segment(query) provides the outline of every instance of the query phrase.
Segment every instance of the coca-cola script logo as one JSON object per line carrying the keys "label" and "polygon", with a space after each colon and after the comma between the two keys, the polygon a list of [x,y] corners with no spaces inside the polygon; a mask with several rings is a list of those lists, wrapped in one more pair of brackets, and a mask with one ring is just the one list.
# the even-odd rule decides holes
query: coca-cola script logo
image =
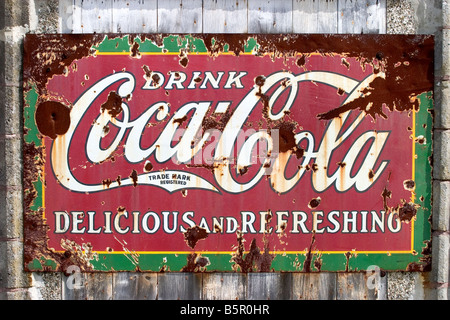
{"label": "coca-cola script logo", "polygon": [[[70,125],[65,133],[56,137],[51,155],[51,161],[54,173],[60,184],[73,191],[93,193],[105,190],[105,183],[88,183],[77,178],[69,164],[70,160],[69,150],[75,144],[74,137],[81,124],[86,121],[93,122],[85,143],[86,157],[90,163],[104,163],[122,146],[124,159],[131,164],[148,164],[151,168],[150,158],[161,164],[169,162],[193,166],[208,165],[213,173],[214,182],[188,171],[176,169],[171,164],[165,171],[135,173],[126,178],[108,182],[108,190],[131,185],[150,185],[159,187],[171,192],[194,188],[218,192],[241,193],[249,190],[265,178],[276,193],[287,193],[301,180],[310,165],[322,170],[312,170],[311,186],[317,193],[333,187],[341,193],[353,188],[360,192],[368,190],[377,180],[390,161],[384,160],[376,164],[389,136],[389,131],[368,130],[358,136],[352,135],[366,115],[362,112],[346,126],[350,110],[329,121],[321,138],[308,131],[294,132],[292,141],[288,143],[277,125],[263,129],[245,128],[245,124],[262,101],[267,121],[280,124],[292,108],[298,96],[302,94],[301,85],[305,82],[322,84],[340,90],[347,95],[343,103],[356,99],[375,77],[384,77],[383,73],[370,74],[362,82],[334,72],[320,71],[310,71],[298,73],[280,71],[254,79],[255,84],[246,93],[241,101],[232,101],[235,105],[233,113],[229,113],[230,101],[187,101],[172,112],[173,107],[166,101],[150,102],[150,106],[136,117],[132,116],[134,90],[139,86],[151,94],[154,90],[174,88],[188,92],[196,87],[195,79],[201,72],[192,75],[193,80],[187,85],[187,76],[184,72],[171,73],[166,82],[163,73],[153,72],[142,80],[131,72],[123,71],[109,74],[89,87],[73,104],[70,114]],[[332,153],[348,140],[352,140],[351,145],[337,170],[331,173],[321,168],[333,167],[330,161]],[[241,90],[245,89],[241,81],[248,72],[229,72],[223,89]],[[150,146],[143,147],[141,138],[152,123],[166,123]],[[222,128],[205,128],[207,114],[212,109],[215,114],[229,114]],[[95,119],[85,118],[88,111],[104,92],[109,92],[108,101],[103,103]],[[302,160],[295,173],[285,176],[289,158],[295,154]],[[242,182],[236,180],[233,174],[246,172],[250,166],[257,167],[249,180]],[[115,127],[115,135],[106,142],[105,137],[111,127]],[[210,75],[210,87],[220,86],[217,80]],[[357,163],[363,149],[368,143],[370,148]],[[283,97],[283,105],[274,111],[274,105]],[[185,128],[180,127],[183,122],[187,124]]]}

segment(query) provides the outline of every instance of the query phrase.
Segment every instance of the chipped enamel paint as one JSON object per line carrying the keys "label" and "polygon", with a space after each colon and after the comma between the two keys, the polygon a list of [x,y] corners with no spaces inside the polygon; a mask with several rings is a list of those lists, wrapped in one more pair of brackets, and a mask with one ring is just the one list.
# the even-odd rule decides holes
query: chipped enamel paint
{"label": "chipped enamel paint", "polygon": [[434,41],[431,36],[367,35],[100,35],[30,35],[26,37],[24,51],[24,148],[25,266],[27,270],[64,271],[73,264],[85,271],[246,272],[288,271],[305,272],[335,271],[354,272],[375,264],[385,270],[430,270],[428,250],[430,238],[433,64]]}

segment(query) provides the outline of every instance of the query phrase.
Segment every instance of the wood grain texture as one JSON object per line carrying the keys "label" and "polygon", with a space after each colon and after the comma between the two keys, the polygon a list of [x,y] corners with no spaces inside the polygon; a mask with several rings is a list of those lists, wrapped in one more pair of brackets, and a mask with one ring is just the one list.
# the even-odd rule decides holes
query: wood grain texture
{"label": "wood grain texture", "polygon": [[157,290],[157,300],[200,300],[202,297],[202,273],[158,273],[157,276],[158,281],[157,282],[158,287]]}
{"label": "wood grain texture", "polygon": [[74,33],[103,33],[112,32],[113,28],[113,0],[76,0],[74,6],[73,27]]}
{"label": "wood grain texture", "polygon": [[336,290],[337,294],[336,299],[339,300],[376,300],[379,298],[385,298],[385,283],[386,277],[380,279],[381,281],[377,290],[369,285],[368,273],[361,272],[359,273],[337,273],[337,283]]}
{"label": "wood grain texture", "polygon": [[247,33],[248,28],[247,0],[224,0],[220,1],[214,0],[203,0],[203,33]]}
{"label": "wood grain texture", "polygon": [[157,274],[153,273],[144,273],[124,272],[113,274],[113,300],[155,300],[157,296]]}
{"label": "wood grain texture", "polygon": [[248,33],[267,33],[271,34],[276,33],[292,33],[292,0],[280,0],[276,1],[272,0],[248,0]]}
{"label": "wood grain texture", "polygon": [[113,18],[113,32],[118,33],[153,33],[157,32],[157,23],[158,19],[157,12],[157,0],[129,0],[125,1],[121,0],[113,0],[113,6],[112,10]]}
{"label": "wood grain texture", "polygon": [[203,299],[208,300],[246,300],[247,277],[248,278],[247,274],[233,273],[204,273],[203,276],[202,291],[203,295]]}
{"label": "wood grain texture", "polygon": [[58,24],[58,32],[61,33],[72,33],[74,24],[73,23],[74,8],[75,0],[60,0],[59,2],[59,6],[58,11],[59,9]]}
{"label": "wood grain texture", "polygon": [[298,273],[293,275],[293,281],[292,288],[293,294],[292,299],[305,300],[336,300],[336,283],[337,275],[334,273],[312,273],[308,274],[304,273]]}
{"label": "wood grain texture", "polygon": [[[62,296],[63,300],[109,300],[113,299],[113,273],[85,273],[83,274],[79,274],[81,277],[81,282],[72,283],[72,276],[62,276]],[[71,286],[70,283],[75,284],[75,286]]]}
{"label": "wood grain texture", "polygon": [[168,0],[166,1],[158,1],[158,32],[165,33],[202,33],[202,0],[193,0],[189,1],[177,0]]}
{"label": "wood grain texture", "polygon": [[248,278],[247,299],[252,300],[290,300],[292,295],[291,289],[292,287],[292,274],[288,273],[249,273]]}
{"label": "wood grain texture", "polygon": [[352,34],[386,33],[386,2],[377,0],[338,0],[338,33],[345,34],[345,33]]}
{"label": "wood grain texture", "polygon": [[338,0],[317,0],[313,1],[309,0],[293,0],[293,33],[337,33],[338,27],[338,15],[337,10],[338,4]]}

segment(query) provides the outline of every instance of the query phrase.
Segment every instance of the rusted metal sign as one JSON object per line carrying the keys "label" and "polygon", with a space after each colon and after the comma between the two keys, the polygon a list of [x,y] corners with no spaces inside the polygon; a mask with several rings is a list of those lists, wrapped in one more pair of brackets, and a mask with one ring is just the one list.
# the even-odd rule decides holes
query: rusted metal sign
{"label": "rusted metal sign", "polygon": [[25,265],[28,270],[65,270],[73,264],[86,271],[117,271],[134,270],[157,271],[360,271],[374,265],[386,270],[430,270],[430,237],[433,65],[434,40],[431,36],[355,35],[30,35],[24,41],[24,187]]}

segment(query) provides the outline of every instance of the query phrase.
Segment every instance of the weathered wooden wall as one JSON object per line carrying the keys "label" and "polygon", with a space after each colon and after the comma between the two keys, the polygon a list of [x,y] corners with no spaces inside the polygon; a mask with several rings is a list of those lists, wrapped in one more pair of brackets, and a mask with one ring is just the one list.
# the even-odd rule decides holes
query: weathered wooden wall
{"label": "weathered wooden wall", "polygon": [[[358,33],[386,33],[386,0],[202,0],[59,0],[58,32],[67,33],[117,32],[122,33]],[[65,275],[50,273],[34,273],[35,286],[39,289],[39,297],[46,299],[186,299],[324,299],[388,299],[390,279],[401,285],[401,280],[407,279],[405,290],[427,281],[422,274],[414,273],[402,276],[381,273],[378,277],[365,272],[355,273],[251,273],[247,274],[233,273],[127,273],[97,273]],[[411,298],[424,298],[423,290],[417,297],[410,293]]]}
{"label": "weathered wooden wall", "polygon": [[386,0],[222,0],[105,0],[101,1],[93,0],[60,0],[60,6],[61,32],[68,33],[116,32],[125,33],[262,33],[386,33]]}

